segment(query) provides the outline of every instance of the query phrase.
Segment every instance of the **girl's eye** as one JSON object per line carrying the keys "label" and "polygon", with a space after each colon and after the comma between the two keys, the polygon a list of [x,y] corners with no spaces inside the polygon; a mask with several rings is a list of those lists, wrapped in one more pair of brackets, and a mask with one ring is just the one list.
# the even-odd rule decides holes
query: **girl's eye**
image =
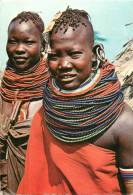
{"label": "girl's eye", "polygon": [[16,44],[18,42],[15,40],[8,40],[8,43],[11,44]]}
{"label": "girl's eye", "polygon": [[30,45],[34,44],[34,41],[26,41],[24,42],[28,45]]}

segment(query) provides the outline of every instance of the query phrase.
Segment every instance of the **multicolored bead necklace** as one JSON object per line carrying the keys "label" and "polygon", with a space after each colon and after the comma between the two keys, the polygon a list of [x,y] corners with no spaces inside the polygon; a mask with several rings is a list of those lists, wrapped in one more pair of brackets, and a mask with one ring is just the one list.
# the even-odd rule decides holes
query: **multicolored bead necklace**
{"label": "multicolored bead necklace", "polygon": [[44,85],[47,80],[49,76],[48,71],[46,67],[46,62],[44,58],[41,58],[41,59],[37,65],[36,63],[36,66],[26,72],[21,73],[17,73],[14,69],[9,66],[7,66],[5,71],[4,74],[1,85],[1,95],[4,100],[10,102],[16,100],[25,100],[23,101],[36,100],[41,99],[43,95],[43,91]]}
{"label": "multicolored bead necklace", "polygon": [[48,129],[53,135],[53,136],[62,141],[68,143],[82,142],[90,139],[109,129],[119,116],[122,110],[123,106],[123,95],[121,91],[119,82],[116,75],[114,71],[114,66],[111,64],[109,64],[99,69],[92,81],[88,79],[80,88],[80,90],[62,91],[58,88],[53,79],[49,80],[49,81],[45,87],[44,92],[45,94],[43,103],[44,105],[44,115]]}

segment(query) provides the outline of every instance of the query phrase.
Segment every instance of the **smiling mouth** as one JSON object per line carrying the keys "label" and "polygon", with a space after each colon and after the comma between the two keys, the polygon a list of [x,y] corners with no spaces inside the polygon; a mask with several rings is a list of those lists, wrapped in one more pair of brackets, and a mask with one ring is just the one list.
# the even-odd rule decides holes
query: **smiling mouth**
{"label": "smiling mouth", "polygon": [[61,82],[70,82],[74,80],[76,76],[77,75],[63,75],[65,76],[61,76],[60,79]]}
{"label": "smiling mouth", "polygon": [[14,58],[15,62],[20,64],[24,64],[26,62],[26,58]]}

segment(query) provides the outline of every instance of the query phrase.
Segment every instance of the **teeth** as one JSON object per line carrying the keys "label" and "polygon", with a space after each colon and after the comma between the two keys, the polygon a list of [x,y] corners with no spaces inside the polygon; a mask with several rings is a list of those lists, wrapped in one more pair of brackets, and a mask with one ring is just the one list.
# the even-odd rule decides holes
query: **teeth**
{"label": "teeth", "polygon": [[70,78],[72,76],[64,76],[64,78]]}

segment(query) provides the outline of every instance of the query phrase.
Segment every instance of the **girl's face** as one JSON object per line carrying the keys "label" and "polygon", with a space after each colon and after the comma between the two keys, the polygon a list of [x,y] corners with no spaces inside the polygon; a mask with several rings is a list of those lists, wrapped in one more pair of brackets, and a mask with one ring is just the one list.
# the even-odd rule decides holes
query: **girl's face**
{"label": "girl's face", "polygon": [[27,70],[32,67],[39,61],[41,54],[41,36],[39,31],[33,22],[29,20],[30,21],[19,23],[19,19],[14,21],[10,24],[8,31],[8,35],[7,46],[6,45],[7,52],[11,65],[15,67],[17,69],[23,71]]}

